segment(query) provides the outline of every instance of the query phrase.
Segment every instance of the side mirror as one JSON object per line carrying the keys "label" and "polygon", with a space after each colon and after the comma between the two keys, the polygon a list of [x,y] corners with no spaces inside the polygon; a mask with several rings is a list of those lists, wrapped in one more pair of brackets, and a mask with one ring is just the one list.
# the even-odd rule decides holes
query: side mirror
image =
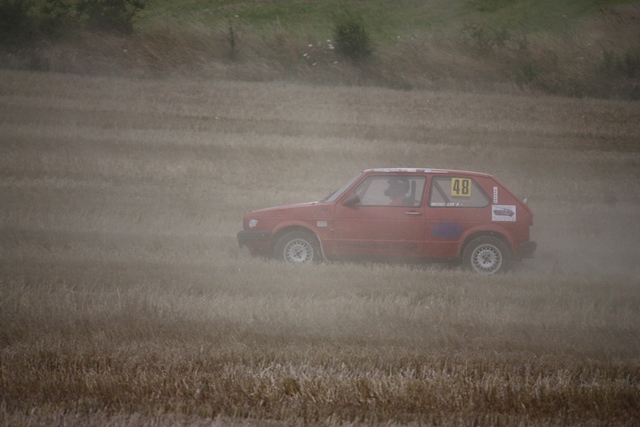
{"label": "side mirror", "polygon": [[361,200],[358,194],[353,194],[350,198],[345,201],[343,205],[346,206],[353,206],[359,204],[360,204]]}

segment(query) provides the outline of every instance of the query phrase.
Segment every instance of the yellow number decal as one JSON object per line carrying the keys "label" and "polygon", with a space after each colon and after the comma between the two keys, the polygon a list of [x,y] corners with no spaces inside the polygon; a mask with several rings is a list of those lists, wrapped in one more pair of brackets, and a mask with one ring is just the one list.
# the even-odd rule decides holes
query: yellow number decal
{"label": "yellow number decal", "polygon": [[463,178],[452,178],[451,185],[451,196],[456,197],[471,197],[471,180]]}

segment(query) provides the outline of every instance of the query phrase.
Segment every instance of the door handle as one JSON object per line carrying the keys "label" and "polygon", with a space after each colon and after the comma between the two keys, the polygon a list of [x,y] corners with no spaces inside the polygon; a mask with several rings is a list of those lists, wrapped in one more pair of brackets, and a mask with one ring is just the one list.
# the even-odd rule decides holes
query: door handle
{"label": "door handle", "polygon": [[409,211],[404,213],[407,215],[420,215],[423,213],[419,211]]}

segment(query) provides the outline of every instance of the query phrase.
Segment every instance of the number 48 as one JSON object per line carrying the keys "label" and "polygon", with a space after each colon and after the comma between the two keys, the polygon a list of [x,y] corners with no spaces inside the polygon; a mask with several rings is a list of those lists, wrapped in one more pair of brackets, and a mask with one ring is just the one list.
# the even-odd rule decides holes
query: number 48
{"label": "number 48", "polygon": [[470,197],[471,193],[471,180],[462,178],[452,178],[451,187],[451,195],[459,197]]}

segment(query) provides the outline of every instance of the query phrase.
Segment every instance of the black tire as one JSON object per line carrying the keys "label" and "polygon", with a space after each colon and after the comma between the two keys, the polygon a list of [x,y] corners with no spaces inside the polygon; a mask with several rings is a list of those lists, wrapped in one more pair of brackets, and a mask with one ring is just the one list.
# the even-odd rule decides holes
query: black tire
{"label": "black tire", "polygon": [[511,253],[505,243],[496,237],[488,236],[481,236],[471,241],[464,250],[462,257],[463,268],[468,271],[484,274],[493,274],[508,272],[511,267],[512,259]]}
{"label": "black tire", "polygon": [[285,234],[278,240],[273,249],[273,254],[276,259],[289,263],[296,264],[310,264],[319,261],[321,256],[315,236],[302,231],[293,231]]}

